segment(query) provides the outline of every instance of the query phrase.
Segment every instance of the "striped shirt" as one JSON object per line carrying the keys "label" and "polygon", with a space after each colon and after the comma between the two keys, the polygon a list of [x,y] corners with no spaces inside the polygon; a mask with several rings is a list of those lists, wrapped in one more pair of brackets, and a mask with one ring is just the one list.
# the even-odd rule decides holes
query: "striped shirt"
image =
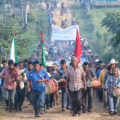
{"label": "striped shirt", "polygon": [[68,79],[69,80],[68,87],[70,91],[77,91],[85,86],[84,85],[82,78],[86,77],[85,76],[85,73],[82,66],[76,68],[76,71],[71,65],[66,71],[65,75]]}

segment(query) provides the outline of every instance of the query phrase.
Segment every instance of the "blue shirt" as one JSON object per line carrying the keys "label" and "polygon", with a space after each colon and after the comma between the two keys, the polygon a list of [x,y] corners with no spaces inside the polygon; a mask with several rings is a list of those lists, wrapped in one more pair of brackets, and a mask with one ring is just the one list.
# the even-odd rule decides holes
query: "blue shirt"
{"label": "blue shirt", "polygon": [[83,56],[83,54],[80,58],[80,59],[82,63],[87,62],[89,63],[88,58],[87,56]]}
{"label": "blue shirt", "polygon": [[120,81],[119,76],[115,78],[111,75],[108,75],[105,85],[105,87],[109,92],[109,94],[112,94],[113,90],[112,86],[114,86],[120,88]]}
{"label": "blue shirt", "polygon": [[[56,71],[52,71],[51,73],[51,77],[52,76],[57,73],[59,73],[59,68],[56,73]],[[60,79],[60,75],[59,75],[54,78],[57,80],[59,80]]]}
{"label": "blue shirt", "polygon": [[100,67],[96,72],[96,76],[98,79],[101,71]]}
{"label": "blue shirt", "polygon": [[31,80],[32,84],[32,89],[34,90],[38,90],[39,91],[44,90],[46,84],[45,83],[45,82],[36,83],[38,79],[42,79],[41,80],[44,78],[48,80],[49,80],[49,77],[46,71],[44,70],[46,69],[41,69],[37,74],[34,69],[32,70],[28,73],[27,78],[29,80]]}

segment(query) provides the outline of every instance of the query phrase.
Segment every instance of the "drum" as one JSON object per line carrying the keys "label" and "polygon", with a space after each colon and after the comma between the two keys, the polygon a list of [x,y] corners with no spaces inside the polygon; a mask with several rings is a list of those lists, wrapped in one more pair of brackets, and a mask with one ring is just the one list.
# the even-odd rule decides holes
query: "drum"
{"label": "drum", "polygon": [[66,83],[65,79],[60,79],[58,82],[58,86],[59,88],[64,87],[65,87]]}
{"label": "drum", "polygon": [[117,97],[120,96],[120,88],[115,88],[117,89],[113,89],[113,96]]}
{"label": "drum", "polygon": [[58,85],[56,81],[57,80],[51,79],[46,83],[45,92],[46,94],[50,94],[56,92],[58,88]]}
{"label": "drum", "polygon": [[90,81],[92,82],[92,87],[95,87],[96,88],[101,86],[101,82],[99,80]]}

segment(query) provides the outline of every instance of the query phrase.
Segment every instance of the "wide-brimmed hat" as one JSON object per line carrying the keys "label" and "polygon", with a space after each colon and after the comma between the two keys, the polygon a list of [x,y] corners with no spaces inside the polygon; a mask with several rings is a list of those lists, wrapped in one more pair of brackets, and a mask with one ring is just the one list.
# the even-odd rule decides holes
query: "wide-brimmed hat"
{"label": "wide-brimmed hat", "polygon": [[48,67],[52,67],[53,66],[53,62],[51,61],[47,62],[46,63],[47,68]]}
{"label": "wide-brimmed hat", "polygon": [[117,64],[118,62],[119,61],[115,61],[115,59],[111,59],[110,64]]}

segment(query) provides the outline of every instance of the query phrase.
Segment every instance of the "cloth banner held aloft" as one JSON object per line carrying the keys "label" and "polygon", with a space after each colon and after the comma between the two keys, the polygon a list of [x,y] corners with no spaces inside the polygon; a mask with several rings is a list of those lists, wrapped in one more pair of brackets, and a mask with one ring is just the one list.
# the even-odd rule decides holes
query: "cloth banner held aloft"
{"label": "cloth banner held aloft", "polygon": [[53,24],[52,29],[52,39],[51,40],[55,41],[59,40],[62,41],[66,41],[64,40],[68,41],[73,40],[75,41],[76,39],[76,30],[79,29],[78,25],[74,25],[65,29],[62,29],[57,26],[54,26]]}

